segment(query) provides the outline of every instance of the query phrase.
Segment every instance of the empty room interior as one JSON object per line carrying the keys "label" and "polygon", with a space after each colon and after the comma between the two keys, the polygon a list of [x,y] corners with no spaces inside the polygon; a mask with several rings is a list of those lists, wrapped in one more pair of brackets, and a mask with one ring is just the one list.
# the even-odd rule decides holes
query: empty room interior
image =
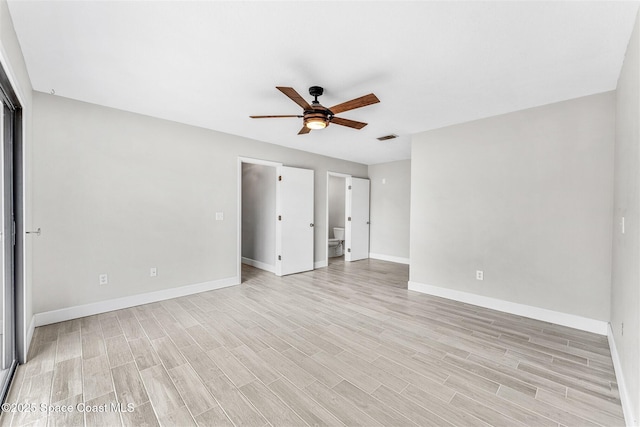
{"label": "empty room interior", "polygon": [[640,414],[640,18],[638,1],[124,1],[0,0],[1,188],[0,425],[326,426],[638,426]]}

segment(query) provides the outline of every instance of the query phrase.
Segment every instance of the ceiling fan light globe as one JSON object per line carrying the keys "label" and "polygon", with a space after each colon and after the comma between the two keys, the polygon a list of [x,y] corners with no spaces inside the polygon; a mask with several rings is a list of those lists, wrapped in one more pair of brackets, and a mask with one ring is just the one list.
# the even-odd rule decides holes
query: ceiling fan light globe
{"label": "ceiling fan light globe", "polygon": [[305,126],[310,129],[313,130],[317,130],[325,128],[327,125],[326,119],[322,118],[310,118],[305,121]]}

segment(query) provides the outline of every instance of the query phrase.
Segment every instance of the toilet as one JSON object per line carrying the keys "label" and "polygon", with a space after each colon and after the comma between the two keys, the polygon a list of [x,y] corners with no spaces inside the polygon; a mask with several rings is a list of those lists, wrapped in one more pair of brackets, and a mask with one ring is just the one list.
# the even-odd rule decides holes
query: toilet
{"label": "toilet", "polygon": [[338,257],[343,255],[343,251],[344,235],[345,231],[344,228],[334,227],[333,232],[334,238],[328,239],[328,257]]}

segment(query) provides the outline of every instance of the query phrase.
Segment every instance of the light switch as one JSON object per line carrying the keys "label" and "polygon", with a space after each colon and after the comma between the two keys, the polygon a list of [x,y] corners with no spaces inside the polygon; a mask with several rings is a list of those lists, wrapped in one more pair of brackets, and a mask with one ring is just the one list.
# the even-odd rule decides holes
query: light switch
{"label": "light switch", "polygon": [[215,217],[216,220],[218,221],[222,221],[224,219],[224,215],[223,212],[216,212]]}

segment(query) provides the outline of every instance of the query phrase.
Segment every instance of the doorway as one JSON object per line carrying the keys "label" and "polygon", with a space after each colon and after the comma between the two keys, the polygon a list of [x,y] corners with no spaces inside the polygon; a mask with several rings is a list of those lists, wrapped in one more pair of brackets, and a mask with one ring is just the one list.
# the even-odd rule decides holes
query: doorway
{"label": "doorway", "polygon": [[276,162],[241,157],[238,161],[238,262],[237,275],[241,282],[241,264],[247,264],[274,273],[279,276],[314,270],[314,170],[289,167]]}
{"label": "doorway", "polygon": [[327,185],[327,227],[328,233],[327,238],[328,242],[327,247],[327,262],[332,262],[344,260],[344,255],[346,251],[345,240],[345,226],[347,217],[346,212],[346,179],[350,176],[341,174],[328,172]]}
{"label": "doorway", "polygon": [[343,256],[345,261],[350,262],[369,258],[369,200],[370,184],[368,179],[354,177],[350,175],[336,172],[327,172],[327,213],[326,217],[327,231],[327,249],[326,266],[330,258]]}
{"label": "doorway", "polygon": [[242,221],[241,244],[241,257],[242,263],[267,271],[275,273],[276,247],[276,181],[277,167],[263,164],[244,162],[240,165],[242,169],[241,215]]}

